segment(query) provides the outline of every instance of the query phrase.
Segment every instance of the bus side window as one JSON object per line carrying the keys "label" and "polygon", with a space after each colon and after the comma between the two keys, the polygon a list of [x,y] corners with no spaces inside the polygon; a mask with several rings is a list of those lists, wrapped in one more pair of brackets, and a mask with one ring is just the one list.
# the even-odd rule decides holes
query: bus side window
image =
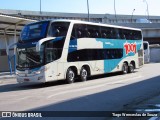
{"label": "bus side window", "polygon": [[76,29],[74,24],[72,31],[70,40],[73,40],[77,38],[76,33]]}
{"label": "bus side window", "polygon": [[107,58],[110,59],[111,59],[111,53],[109,49],[107,51]]}
{"label": "bus side window", "polygon": [[54,60],[53,56],[54,58],[53,52],[54,54],[53,50],[53,46],[52,42],[48,42],[46,43],[45,52],[45,57],[46,55],[45,59],[46,63],[52,62]]}
{"label": "bus side window", "polygon": [[111,34],[111,32],[109,28],[107,27],[101,27],[101,37],[104,38],[110,38]]}
{"label": "bus side window", "polygon": [[100,29],[100,27],[99,26],[91,25],[87,25],[87,32],[88,30],[87,34],[88,32],[88,37],[93,38],[101,38]]}
{"label": "bus side window", "polygon": [[137,32],[133,31],[133,40],[136,40],[136,33]]}
{"label": "bus side window", "polygon": [[78,24],[74,24],[71,35],[71,38],[69,39],[74,40],[77,38],[81,38],[81,34],[80,25]]}
{"label": "bus side window", "polygon": [[77,30],[77,38],[82,38],[82,30],[78,29],[80,30]]}
{"label": "bus side window", "polygon": [[124,30],[123,29],[119,29],[119,33],[120,39],[127,39],[125,37]]}
{"label": "bus side window", "polygon": [[93,29],[91,25],[87,25],[87,35],[89,38],[93,38]]}
{"label": "bus side window", "polygon": [[97,38],[101,38],[101,34],[99,30],[95,30],[95,37]]}
{"label": "bus side window", "polygon": [[87,34],[86,35],[87,37],[91,37],[91,35],[90,31],[86,31]]}
{"label": "bus side window", "polygon": [[127,40],[135,40],[136,37],[133,30],[125,30],[125,35]]}
{"label": "bus side window", "polygon": [[45,62],[48,63],[58,59],[61,57],[62,51],[64,44],[65,39],[63,38],[62,40],[54,41],[56,40],[46,41],[45,44]]}
{"label": "bus side window", "polygon": [[130,30],[130,40],[133,40],[134,39],[133,32],[134,31]]}
{"label": "bus side window", "polygon": [[137,40],[141,40],[142,38],[141,31],[135,31],[135,37],[136,35],[135,39]]}
{"label": "bus side window", "polygon": [[119,31],[120,30],[116,28],[112,28],[111,31],[111,38],[114,39],[120,39]]}
{"label": "bus side window", "polygon": [[86,37],[86,30],[85,32],[86,27],[85,26],[87,25],[83,24],[75,24],[72,32],[74,34],[72,35],[76,37],[74,38],[82,38]]}
{"label": "bus side window", "polygon": [[130,39],[129,30],[124,30],[124,34],[126,38],[126,40],[129,40]]}
{"label": "bus side window", "polygon": [[102,39],[103,38],[107,38],[107,32],[105,30],[101,30]]}

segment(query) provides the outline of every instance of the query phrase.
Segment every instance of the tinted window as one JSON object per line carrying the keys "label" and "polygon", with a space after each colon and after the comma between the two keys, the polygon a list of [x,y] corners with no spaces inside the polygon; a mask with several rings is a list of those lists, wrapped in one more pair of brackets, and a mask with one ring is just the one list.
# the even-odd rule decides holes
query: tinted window
{"label": "tinted window", "polygon": [[88,37],[93,38],[101,38],[100,27],[98,26],[91,25],[87,25],[87,27]]}
{"label": "tinted window", "polygon": [[89,38],[87,37],[92,38],[101,38],[100,26],[99,28],[99,26],[91,25],[79,24],[75,24],[72,31],[71,39],[78,38]]}
{"label": "tinted window", "polygon": [[68,22],[53,22],[51,25],[49,32],[49,36],[56,37],[62,36],[66,36],[67,34],[67,33],[69,26],[70,23]]}
{"label": "tinted window", "polygon": [[101,32],[102,38],[111,38],[111,28],[107,27],[101,27]]}
{"label": "tinted window", "polygon": [[64,43],[64,39],[60,40],[57,41],[55,40],[47,41],[45,44],[45,62],[47,63],[51,62],[60,58],[62,54],[62,51]]}
{"label": "tinted window", "polygon": [[40,39],[46,37],[47,30],[49,22],[48,21],[46,22],[39,22],[32,24],[26,25],[22,31],[20,36],[21,40],[25,41],[35,39],[39,38],[37,39]]}
{"label": "tinted window", "polygon": [[68,62],[81,61],[88,61],[97,60],[112,59],[119,59],[123,57],[123,49],[84,49],[80,50],[77,50],[73,52],[68,53],[68,59],[67,57]]}
{"label": "tinted window", "polygon": [[120,39],[126,39],[124,32],[124,30],[123,29],[119,29],[119,35]]}
{"label": "tinted window", "polygon": [[141,31],[135,31],[134,35],[135,33],[135,40],[141,40],[142,38],[142,36]]}
{"label": "tinted window", "polygon": [[118,39],[135,40],[141,40],[142,38],[141,31],[130,30],[118,28],[106,27],[99,26],[93,25],[77,24],[75,24],[72,31],[71,40],[73,40],[75,38],[83,38],[87,37],[92,38],[97,38],[114,39]]}
{"label": "tinted window", "polygon": [[22,48],[17,48],[17,61],[16,59],[17,64],[17,68],[32,68],[41,66],[43,63],[43,53],[44,47],[42,44],[40,52],[38,52],[36,51],[36,47]]}
{"label": "tinted window", "polygon": [[88,37],[87,29],[85,24],[75,24],[72,31],[71,38],[72,39],[77,38],[81,38]]}

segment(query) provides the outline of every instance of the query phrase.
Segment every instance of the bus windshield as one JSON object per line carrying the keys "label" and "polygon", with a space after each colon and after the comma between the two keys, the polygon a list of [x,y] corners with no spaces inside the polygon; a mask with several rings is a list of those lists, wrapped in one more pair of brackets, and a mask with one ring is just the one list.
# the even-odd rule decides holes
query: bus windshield
{"label": "bus windshield", "polygon": [[43,64],[43,49],[42,47],[40,52],[36,52],[36,47],[32,47],[30,48],[17,48],[17,68],[32,68],[40,66]]}
{"label": "bus windshield", "polygon": [[47,32],[47,28],[49,24],[49,22],[47,21],[43,22],[39,22],[32,24],[26,25],[22,31],[21,34],[20,38],[22,38],[20,39],[24,41],[36,39],[41,39],[45,37],[46,37]]}

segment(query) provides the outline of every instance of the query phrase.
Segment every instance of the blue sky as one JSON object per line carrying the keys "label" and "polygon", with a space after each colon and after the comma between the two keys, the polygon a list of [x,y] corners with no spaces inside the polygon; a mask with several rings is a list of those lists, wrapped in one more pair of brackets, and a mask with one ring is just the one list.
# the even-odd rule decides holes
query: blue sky
{"label": "blue sky", "polygon": [[[60,12],[79,13],[87,13],[87,4],[86,6],[87,0],[41,0],[42,1],[42,11],[55,12]],[[116,6],[116,13],[119,14],[124,14],[131,15],[133,10],[135,8],[134,15],[147,15],[147,6],[146,2],[142,2],[145,0],[115,0]],[[28,10],[39,11],[40,7],[39,6],[39,0],[1,0],[0,7],[0,9],[5,9],[24,10]],[[89,0],[90,9],[90,13],[94,13],[103,14],[107,13],[110,14],[114,14],[114,0]],[[160,16],[160,0],[146,0],[148,4],[149,10],[149,15],[153,15]]]}

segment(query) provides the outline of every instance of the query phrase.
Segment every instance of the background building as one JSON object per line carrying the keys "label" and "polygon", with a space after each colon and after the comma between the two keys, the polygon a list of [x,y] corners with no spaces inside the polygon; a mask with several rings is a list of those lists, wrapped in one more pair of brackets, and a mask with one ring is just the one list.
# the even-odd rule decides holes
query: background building
{"label": "background building", "polygon": [[[92,22],[108,24],[111,24],[124,26],[138,28],[142,29],[143,35],[143,39],[147,41],[149,41],[150,44],[160,44],[160,16],[149,16],[149,20],[147,20],[148,16],[130,15],[116,15],[116,16],[112,14],[90,14],[90,21]],[[34,20],[42,20],[51,19],[55,20],[60,19],[68,19],[77,20],[88,21],[88,14],[74,13],[65,13],[45,12],[33,11],[13,10],[8,10],[0,9],[0,14],[2,15],[13,16],[18,18],[22,18]],[[3,31],[4,30],[0,29],[0,71],[8,71],[9,69],[7,61],[6,50],[6,44],[4,41],[4,35],[1,31]],[[12,32],[14,32],[14,29],[10,29],[10,31],[11,32],[6,33],[7,37],[7,43],[10,44],[14,42],[14,35],[9,33]],[[17,35],[18,37],[21,31],[21,30],[25,24],[21,24],[21,29],[17,30]],[[0,25],[5,24],[5,22],[0,21]],[[14,20],[13,23],[14,25]]]}

